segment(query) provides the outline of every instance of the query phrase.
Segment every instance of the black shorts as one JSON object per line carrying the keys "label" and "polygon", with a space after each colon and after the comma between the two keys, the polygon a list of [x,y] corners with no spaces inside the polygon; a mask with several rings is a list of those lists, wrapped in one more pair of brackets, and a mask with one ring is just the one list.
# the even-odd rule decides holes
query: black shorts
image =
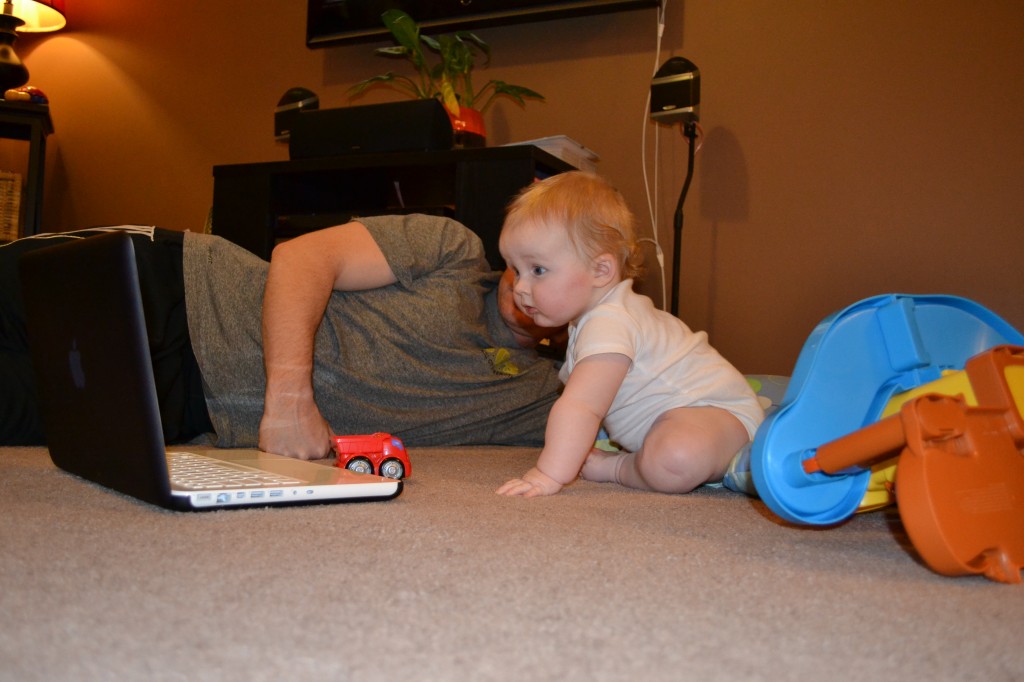
{"label": "black shorts", "polygon": [[[167,443],[185,442],[212,429],[206,407],[199,368],[192,350],[186,315],[182,263],[183,233],[155,228],[137,228],[130,231],[135,251],[149,341],[165,439]],[[0,445],[45,445],[45,429],[40,415],[26,332],[17,263],[22,254],[35,249],[117,228],[97,228],[75,232],[31,237],[0,246]]]}

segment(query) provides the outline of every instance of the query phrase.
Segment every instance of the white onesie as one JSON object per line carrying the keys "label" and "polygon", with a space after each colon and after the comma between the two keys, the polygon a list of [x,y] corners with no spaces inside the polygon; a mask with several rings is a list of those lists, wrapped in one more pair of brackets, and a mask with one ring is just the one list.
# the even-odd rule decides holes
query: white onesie
{"label": "white onesie", "polygon": [[668,409],[691,406],[713,406],[726,410],[738,418],[751,438],[765,416],[754,392],[744,377],[709,344],[706,333],[691,331],[679,318],[655,308],[651,300],[632,291],[633,280],[629,279],[618,284],[591,310],[570,326],[567,356],[559,375],[562,381],[566,382],[576,363],[591,355],[606,353],[618,353],[629,357],[632,363],[604,421],[604,425],[612,440],[630,451],[637,451],[655,420]]}

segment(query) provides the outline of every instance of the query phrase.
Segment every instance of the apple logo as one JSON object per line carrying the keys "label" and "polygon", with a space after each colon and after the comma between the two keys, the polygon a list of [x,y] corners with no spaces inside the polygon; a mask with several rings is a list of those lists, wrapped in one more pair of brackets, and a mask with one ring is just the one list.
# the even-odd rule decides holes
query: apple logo
{"label": "apple logo", "polygon": [[74,386],[79,389],[85,389],[86,379],[81,359],[81,354],[77,347],[77,339],[73,339],[71,349],[69,352],[68,357],[71,376]]}

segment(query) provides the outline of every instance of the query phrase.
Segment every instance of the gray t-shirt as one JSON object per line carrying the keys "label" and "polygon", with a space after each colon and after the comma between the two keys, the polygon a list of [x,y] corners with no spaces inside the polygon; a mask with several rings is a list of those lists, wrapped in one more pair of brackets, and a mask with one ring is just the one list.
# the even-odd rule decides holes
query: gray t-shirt
{"label": "gray t-shirt", "polygon": [[[551,362],[519,347],[498,314],[496,295],[498,276],[487,265],[479,238],[461,224],[445,218],[413,215],[360,218],[378,243],[398,281],[389,287],[361,292],[334,292],[316,337],[314,388],[317,404],[336,434],[354,434],[384,431],[399,436],[410,445],[507,444],[541,445],[548,411],[562,385]],[[186,233],[184,248],[185,291],[190,335],[203,378],[205,396],[219,447],[255,447],[266,388],[261,336],[261,305],[269,264],[235,244],[214,236]]]}

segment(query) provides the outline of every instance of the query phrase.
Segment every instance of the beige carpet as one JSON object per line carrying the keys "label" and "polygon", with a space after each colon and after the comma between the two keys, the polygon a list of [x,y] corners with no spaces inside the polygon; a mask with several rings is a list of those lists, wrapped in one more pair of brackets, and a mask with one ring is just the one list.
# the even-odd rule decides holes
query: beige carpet
{"label": "beige carpet", "polygon": [[579,481],[557,497],[533,500],[498,498],[492,490],[533,463],[536,450],[504,448],[412,449],[414,473],[400,499],[382,503],[192,514],[162,511],[83,482],[55,469],[42,448],[4,448],[0,450],[0,679],[7,680],[602,680],[1024,680],[1024,586],[993,583],[982,577],[949,578],[934,574],[917,559],[894,513],[863,515],[836,529],[808,529],[783,525],[760,503],[727,491],[706,489],[687,496],[665,496]]}

